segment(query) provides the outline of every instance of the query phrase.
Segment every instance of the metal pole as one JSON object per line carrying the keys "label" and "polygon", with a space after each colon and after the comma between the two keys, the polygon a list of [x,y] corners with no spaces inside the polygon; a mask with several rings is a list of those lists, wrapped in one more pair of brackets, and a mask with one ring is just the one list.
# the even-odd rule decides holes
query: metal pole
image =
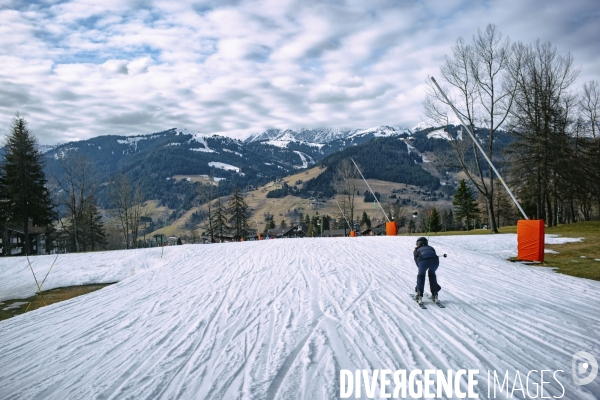
{"label": "metal pole", "polygon": [[351,231],[352,231],[352,228],[349,223],[345,216],[345,215],[342,210],[339,204],[335,198],[334,200],[338,206],[343,217]]}
{"label": "metal pole", "polygon": [[363,180],[366,184],[370,191],[373,195],[377,203],[381,209],[384,215],[388,222],[390,222],[390,220],[387,216],[387,215],[383,209],[377,198],[377,197],[370,187],[360,170],[354,160],[351,157],[351,159],[362,178]]}
{"label": "metal pole", "polygon": [[495,173],[522,214],[527,220],[529,219],[517,200],[502,178],[501,176],[485,152],[481,147],[470,128],[465,124],[458,111],[451,102],[433,77],[431,77],[432,82],[433,82],[439,91],[450,106],[462,125],[470,136]]}

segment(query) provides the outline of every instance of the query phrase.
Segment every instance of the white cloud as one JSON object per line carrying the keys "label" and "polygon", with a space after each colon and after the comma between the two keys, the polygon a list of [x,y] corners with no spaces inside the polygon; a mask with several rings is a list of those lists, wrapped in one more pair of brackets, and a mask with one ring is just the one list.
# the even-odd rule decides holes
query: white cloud
{"label": "white cloud", "polygon": [[0,126],[8,127],[16,111],[23,113],[41,143],[54,143],[106,134],[145,134],[174,127],[241,137],[269,128],[310,127],[364,127],[382,125],[414,125],[421,120],[425,81],[428,75],[439,75],[440,62],[460,35],[468,41],[477,29],[491,22],[514,41],[550,40],[561,54],[571,52],[583,71],[578,83],[599,78],[600,56],[597,42],[600,32],[594,1],[576,0],[568,4],[513,0],[478,3],[445,0],[411,3],[381,0],[366,3],[362,1],[321,2],[285,0],[226,1],[197,3],[165,0],[151,2],[74,0],[51,5],[8,3],[0,11]]}

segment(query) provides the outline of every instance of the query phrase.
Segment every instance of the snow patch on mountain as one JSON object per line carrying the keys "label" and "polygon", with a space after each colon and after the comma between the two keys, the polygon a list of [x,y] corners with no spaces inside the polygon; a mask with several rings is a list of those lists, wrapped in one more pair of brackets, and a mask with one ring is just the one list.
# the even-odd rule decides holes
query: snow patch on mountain
{"label": "snow patch on mountain", "polygon": [[261,142],[261,144],[270,145],[281,148],[287,148],[287,147],[291,141],[287,140],[268,140],[270,141]]}
{"label": "snow patch on mountain", "polygon": [[43,154],[53,150],[59,146],[60,146],[60,144],[52,145],[44,145],[40,144],[39,146],[38,144],[38,151]]}
{"label": "snow patch on mountain", "polygon": [[433,127],[432,125],[423,121],[414,126],[410,129],[413,132],[415,132],[431,128]]}
{"label": "snow patch on mountain", "polygon": [[240,168],[233,166],[232,165],[220,162],[209,162],[208,164],[209,166],[221,169],[228,170],[232,170],[238,173],[240,172]]}
{"label": "snow patch on mountain", "polygon": [[64,148],[57,152],[53,155],[53,158],[57,160],[62,159],[65,157],[68,151],[75,151],[80,150],[76,147],[71,147],[67,148]]}
{"label": "snow patch on mountain", "polygon": [[134,152],[137,151],[138,143],[139,142],[143,140],[147,140],[153,138],[150,136],[131,136],[133,137],[128,137],[127,136],[125,140],[119,140],[118,138],[117,142],[120,144],[126,144],[134,148]]}
{"label": "snow patch on mountain", "polygon": [[294,153],[295,153],[301,158],[302,166],[295,166],[294,168],[298,169],[303,168],[307,168],[310,162],[311,165],[312,163],[313,165],[314,161],[311,157],[306,154],[299,151],[294,151]]}
{"label": "snow patch on mountain", "polygon": [[221,149],[225,152],[231,153],[236,155],[240,157],[244,157],[243,156],[241,153],[227,149]]}
{"label": "snow patch on mountain", "polygon": [[396,136],[404,134],[409,134],[412,132],[406,128],[396,128],[388,126],[378,126],[380,127],[375,127],[358,131],[349,136],[349,138],[368,135],[372,135],[375,137],[383,137]]}
{"label": "snow patch on mountain", "polygon": [[430,139],[434,139],[432,138],[439,139],[443,139],[451,141],[452,139],[450,135],[442,128],[431,132],[427,134],[427,138]]}
{"label": "snow patch on mountain", "polygon": [[194,151],[205,152],[209,153],[213,153],[216,151],[215,150],[210,149],[205,139],[205,135],[201,133],[197,133],[197,134],[192,135],[192,138],[187,142],[189,143],[193,141],[203,145],[205,147],[201,148],[192,148],[189,150]]}
{"label": "snow patch on mountain", "polygon": [[308,145],[323,144],[336,140],[341,139],[351,138],[368,135],[372,135],[375,137],[382,137],[406,134],[410,134],[411,130],[407,128],[386,126],[380,126],[367,129],[352,129],[348,128],[338,129],[302,129],[298,130],[288,129],[284,130],[274,129],[267,130],[261,134],[253,135],[246,139],[246,142],[262,142],[280,147],[286,147],[289,142],[300,142]]}

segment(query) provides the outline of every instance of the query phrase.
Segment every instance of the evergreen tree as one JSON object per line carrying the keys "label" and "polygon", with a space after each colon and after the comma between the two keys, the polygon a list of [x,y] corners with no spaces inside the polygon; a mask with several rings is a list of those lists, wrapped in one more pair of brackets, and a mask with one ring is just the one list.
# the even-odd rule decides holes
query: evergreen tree
{"label": "evergreen tree", "polygon": [[214,232],[214,235],[218,236],[222,242],[224,236],[229,230],[228,222],[225,208],[219,197],[214,204],[214,209],[212,223],[212,228]]}
{"label": "evergreen tree", "polygon": [[461,222],[465,220],[468,231],[470,223],[480,212],[479,208],[476,201],[473,196],[473,192],[463,178],[459,184],[452,203],[456,208],[454,217],[456,221]]}
{"label": "evergreen tree", "polygon": [[500,182],[495,182],[496,186],[497,186],[494,192],[496,219],[499,228],[504,225],[513,224],[514,222],[514,210],[512,201],[506,190],[502,187]]}
{"label": "evergreen tree", "polygon": [[410,219],[408,223],[408,232],[409,234],[415,232],[416,227],[415,223],[413,219]]}
{"label": "evergreen tree", "polygon": [[367,211],[363,211],[363,212],[360,224],[361,228],[364,230],[371,228],[371,221],[366,212]]}
{"label": "evergreen tree", "polygon": [[323,230],[330,230],[331,228],[331,216],[330,218],[327,214],[326,216],[323,216]]}
{"label": "evergreen tree", "polygon": [[43,169],[43,155],[39,152],[35,138],[31,135],[27,127],[27,122],[17,114],[13,121],[11,131],[6,140],[5,147],[4,163],[0,166],[0,186],[2,190],[1,213],[7,224],[23,229],[25,239],[24,248],[25,254],[30,254],[29,223],[38,226],[48,226],[52,221],[54,214],[49,192],[46,186],[47,181]]}
{"label": "evergreen tree", "polygon": [[320,236],[321,230],[319,223],[320,225],[320,219],[318,215],[316,215],[311,218],[311,222],[310,225],[312,226],[313,236]]}
{"label": "evergreen tree", "polygon": [[436,233],[442,231],[443,227],[442,223],[440,219],[440,215],[436,208],[434,207],[431,211],[428,218],[428,231]]}
{"label": "evergreen tree", "polygon": [[267,222],[266,229],[275,229],[276,227],[275,220],[274,222],[274,217],[271,215],[268,220]]}
{"label": "evergreen tree", "polygon": [[454,216],[451,209],[445,209],[441,211],[441,216],[443,227],[443,231],[450,231],[454,229]]}
{"label": "evergreen tree", "polygon": [[281,222],[280,227],[280,228],[284,229],[287,228],[287,224],[284,218]]}
{"label": "evergreen tree", "polygon": [[214,243],[215,242],[214,237],[217,233],[214,227],[213,222],[215,218],[214,211],[215,207],[211,201],[207,201],[207,214],[208,218],[207,218],[204,223],[204,227],[205,231],[203,235],[210,236],[210,243]]}
{"label": "evergreen tree", "polygon": [[85,235],[83,242],[83,250],[85,251],[89,250],[94,251],[106,248],[107,243],[103,221],[101,221],[102,217],[93,199],[86,207],[83,212],[83,231]]}
{"label": "evergreen tree", "polygon": [[237,186],[234,186],[232,195],[228,203],[227,212],[229,216],[229,220],[228,220],[230,229],[236,240],[245,239],[249,234],[249,226],[248,222],[250,215],[247,204],[246,204],[241,191]]}

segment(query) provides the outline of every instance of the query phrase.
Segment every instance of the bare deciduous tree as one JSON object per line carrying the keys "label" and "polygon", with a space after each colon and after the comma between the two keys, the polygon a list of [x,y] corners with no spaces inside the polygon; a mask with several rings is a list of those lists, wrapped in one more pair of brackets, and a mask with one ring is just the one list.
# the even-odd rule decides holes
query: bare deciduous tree
{"label": "bare deciduous tree", "polygon": [[513,179],[522,195],[527,195],[535,206],[535,218],[545,220],[550,227],[556,225],[558,214],[558,199],[571,189],[565,189],[572,181],[574,169],[569,166],[574,161],[568,124],[573,113],[574,99],[569,89],[579,72],[574,65],[573,57],[569,54],[561,56],[551,44],[537,42],[530,45],[516,43],[513,47],[513,58],[509,70],[516,89],[511,115],[510,129],[516,140],[511,144],[512,172]]}
{"label": "bare deciduous tree", "polygon": [[343,199],[340,206],[349,223],[354,225],[354,220],[355,198],[357,190],[357,181],[359,175],[355,167],[351,161],[347,159],[343,159],[339,164],[335,172],[333,183],[334,190],[339,194],[343,194]]}
{"label": "bare deciduous tree", "polygon": [[105,245],[104,230],[100,215],[97,209],[95,198],[95,192],[97,188],[97,173],[92,161],[74,151],[66,151],[60,160],[63,173],[60,179],[55,177],[59,190],[58,198],[64,210],[59,217],[59,221],[64,231],[68,233],[72,248],[76,252],[91,250],[96,250]]}
{"label": "bare deciduous tree", "polygon": [[600,90],[597,81],[593,80],[584,84],[583,91],[579,105],[580,111],[583,121],[583,126],[588,127],[594,142],[590,147],[588,156],[589,162],[592,166],[591,173],[592,182],[595,182],[594,188],[594,195],[597,200],[597,213],[598,219],[600,219]]}
{"label": "bare deciduous tree", "polygon": [[[514,97],[515,88],[511,80],[507,78],[511,52],[510,41],[499,32],[495,25],[489,24],[484,31],[479,29],[473,39],[473,45],[468,45],[460,36],[452,50],[452,55],[446,57],[441,68],[442,77],[451,100],[473,133],[477,124],[485,123],[489,136],[486,154],[493,161],[495,132],[505,123]],[[457,166],[463,170],[469,179],[486,200],[486,206],[492,232],[498,233],[494,213],[494,174],[491,166],[486,169],[475,143],[470,146],[474,154],[474,164],[468,163],[465,156],[468,146],[456,140],[450,140],[458,160]],[[449,122],[447,102],[432,83],[428,82],[429,86],[424,104],[426,116],[439,125],[448,126]]]}
{"label": "bare deciduous tree", "polygon": [[121,228],[126,244],[126,249],[136,246],[139,227],[140,219],[145,213],[145,209],[142,203],[142,195],[139,185],[133,185],[131,181],[126,175],[118,174],[111,184],[109,195],[115,206],[116,215],[121,224]]}

